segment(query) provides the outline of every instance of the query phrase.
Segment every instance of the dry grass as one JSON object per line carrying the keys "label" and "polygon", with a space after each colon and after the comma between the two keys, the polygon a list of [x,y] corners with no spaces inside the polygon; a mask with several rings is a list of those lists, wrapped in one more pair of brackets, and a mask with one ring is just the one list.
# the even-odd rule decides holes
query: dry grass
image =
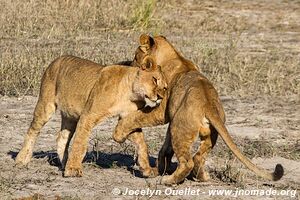
{"label": "dry grass", "polygon": [[[284,158],[292,160],[299,160],[300,158],[300,148],[299,143],[300,141],[291,141],[281,144],[276,144],[268,139],[256,139],[258,140],[243,138],[245,139],[238,138],[234,138],[234,140],[241,150],[247,157],[251,159],[255,157],[259,157],[268,158],[276,156],[284,157]],[[214,149],[212,152],[213,155],[219,157],[224,157],[224,153],[226,154],[225,157],[226,158],[230,160],[232,155],[232,153],[222,140],[219,140]]]}
{"label": "dry grass", "polygon": [[299,78],[300,72],[300,57],[282,54],[274,49],[262,55],[255,55],[241,53],[238,45],[238,41],[230,39],[224,42],[224,47],[214,47],[211,45],[202,45],[198,47],[198,52],[200,52],[200,58],[198,62],[203,72],[208,75],[212,81],[218,83],[219,89],[221,93],[228,94],[235,92],[242,96],[264,94],[284,96],[287,96],[300,93],[300,82]]}
{"label": "dry grass", "polygon": [[[0,5],[3,10],[0,14],[0,94],[16,96],[29,95],[37,95],[41,76],[45,68],[54,59],[63,54],[71,54],[90,59],[103,64],[113,63],[132,59],[134,50],[136,48],[138,35],[143,32],[166,35],[184,55],[199,65],[202,70],[215,84],[221,94],[239,95],[243,96],[265,94],[273,96],[279,96],[300,95],[300,65],[299,34],[300,26],[297,20],[300,6],[298,2],[280,3],[269,5],[265,2],[254,2],[248,3],[242,2],[220,3],[212,1],[190,4],[179,1],[162,2],[154,0],[148,1],[135,0],[129,1],[95,1],[91,0],[63,1],[16,1],[12,2],[0,0]],[[267,35],[261,36],[261,31]],[[279,8],[283,12],[276,12]]]}
{"label": "dry grass", "polygon": [[156,0],[151,0],[147,1],[141,1],[140,4],[137,5],[134,11],[131,19],[131,23],[132,23],[134,28],[137,29],[143,29],[148,28],[152,25],[151,24],[153,21],[154,10],[156,5]]}

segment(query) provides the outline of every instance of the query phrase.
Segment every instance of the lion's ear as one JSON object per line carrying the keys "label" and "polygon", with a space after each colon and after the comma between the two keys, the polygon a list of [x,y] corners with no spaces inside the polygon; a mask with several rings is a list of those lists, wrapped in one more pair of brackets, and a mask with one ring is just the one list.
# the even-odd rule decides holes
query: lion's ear
{"label": "lion's ear", "polygon": [[157,69],[157,67],[156,63],[153,58],[149,57],[151,56],[146,56],[148,57],[145,57],[142,63],[141,68],[143,70],[149,71],[153,71]]}
{"label": "lion's ear", "polygon": [[153,47],[154,43],[154,39],[150,36],[146,34],[142,34],[140,37],[140,49],[145,53]]}

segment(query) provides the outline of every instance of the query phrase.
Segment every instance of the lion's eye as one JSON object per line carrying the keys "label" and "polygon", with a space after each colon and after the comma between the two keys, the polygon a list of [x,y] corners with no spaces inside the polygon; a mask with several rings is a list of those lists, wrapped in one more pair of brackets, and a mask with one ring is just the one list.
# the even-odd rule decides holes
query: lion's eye
{"label": "lion's eye", "polygon": [[153,76],[153,81],[156,86],[157,84],[158,80],[154,77]]}

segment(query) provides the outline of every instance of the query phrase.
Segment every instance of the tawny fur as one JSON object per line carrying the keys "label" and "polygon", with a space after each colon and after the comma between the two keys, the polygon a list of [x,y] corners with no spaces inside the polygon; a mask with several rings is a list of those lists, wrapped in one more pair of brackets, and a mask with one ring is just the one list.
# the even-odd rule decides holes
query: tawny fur
{"label": "tawny fur", "polygon": [[[258,175],[269,180],[279,180],[283,174],[283,168],[279,163],[276,167],[274,173],[270,173],[263,169],[258,167],[242,154],[233,141],[225,126],[225,116],[222,104],[215,89],[208,79],[199,72],[197,67],[190,61],[182,57],[168,41],[162,36],[158,36],[153,38],[144,34],[140,38],[140,46],[138,47],[133,65],[138,65],[142,61],[144,57],[150,55],[154,57],[165,73],[169,84],[168,97],[163,100],[161,105],[152,112],[146,113],[138,111],[127,117],[122,119],[118,124],[114,134],[119,135],[119,142],[124,141],[128,135],[136,134],[142,137],[142,132],[132,133],[136,128],[161,124],[170,123],[167,133],[165,141],[159,153],[158,160],[158,170],[162,175],[168,169],[174,152],[179,163],[175,172],[169,176],[164,176],[161,183],[168,184],[175,184],[182,181],[192,172],[195,178],[201,181],[205,181],[209,179],[209,175],[205,170],[204,163],[209,152],[215,144],[219,134],[231,150],[247,167]],[[192,145],[199,136],[201,140],[201,145],[198,152],[192,157],[190,150]]]}
{"label": "tawny fur", "polygon": [[[72,56],[62,56],[51,63],[44,73],[41,84],[39,99],[34,112],[33,120],[27,133],[25,139],[23,146],[16,159],[17,164],[25,165],[31,160],[34,145],[40,130],[56,110],[61,110],[62,120],[61,130],[58,134],[57,141],[57,151],[63,167],[66,163],[64,176],[82,176],[82,161],[87,149],[89,136],[93,127],[105,119],[114,116],[124,117],[132,112],[144,107],[147,103],[153,107],[158,106],[161,100],[165,95],[167,84],[164,76],[160,69],[150,57],[146,57],[139,67],[133,67],[114,65],[105,67],[90,61]],[[74,137],[71,151],[68,156],[68,147],[74,134]],[[146,168],[145,175],[149,175],[150,172]]]}

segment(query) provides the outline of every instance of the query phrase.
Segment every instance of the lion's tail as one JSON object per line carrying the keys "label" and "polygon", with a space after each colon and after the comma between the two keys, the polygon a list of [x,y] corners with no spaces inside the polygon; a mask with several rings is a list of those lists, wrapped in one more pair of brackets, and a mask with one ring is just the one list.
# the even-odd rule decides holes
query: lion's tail
{"label": "lion's tail", "polygon": [[212,112],[207,110],[206,115],[206,117],[214,127],[222,138],[226,144],[231,150],[238,159],[247,167],[252,171],[259,176],[269,180],[277,181],[278,180],[283,176],[284,172],[284,170],[281,164],[277,164],[273,173],[271,173],[262,168],[260,168],[251,162],[248,158],[243,155],[234,142],[232,138],[228,132],[224,124],[218,114],[215,114],[218,112]]}

